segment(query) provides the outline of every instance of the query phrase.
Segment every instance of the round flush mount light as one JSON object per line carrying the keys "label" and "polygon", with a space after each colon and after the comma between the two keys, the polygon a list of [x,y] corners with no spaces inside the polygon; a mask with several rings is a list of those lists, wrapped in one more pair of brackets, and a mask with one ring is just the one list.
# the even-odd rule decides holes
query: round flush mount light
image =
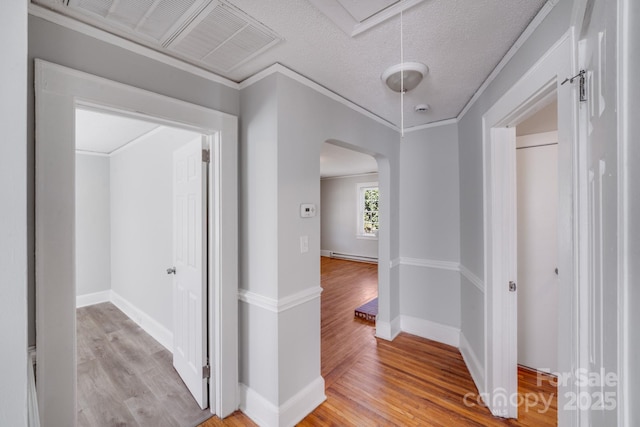
{"label": "round flush mount light", "polygon": [[431,107],[427,104],[419,104],[414,107],[415,112],[422,113],[423,113],[427,112],[430,108]]}
{"label": "round flush mount light", "polygon": [[382,81],[394,92],[406,92],[411,90],[418,86],[418,85],[427,74],[429,70],[427,66],[421,63],[415,62],[406,62],[404,63],[394,65],[386,69],[381,76]]}

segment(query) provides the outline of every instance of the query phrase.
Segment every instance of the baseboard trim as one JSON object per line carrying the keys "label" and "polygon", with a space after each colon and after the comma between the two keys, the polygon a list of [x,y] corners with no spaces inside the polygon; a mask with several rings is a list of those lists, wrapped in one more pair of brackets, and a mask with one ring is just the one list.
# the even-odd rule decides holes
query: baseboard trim
{"label": "baseboard trim", "polygon": [[376,321],[376,337],[389,341],[393,341],[398,335],[402,331],[401,326],[401,318],[402,317],[398,316],[390,322]]}
{"label": "baseboard trim", "polygon": [[257,392],[243,384],[239,384],[240,398],[240,408],[248,417],[261,426],[266,427],[276,427],[293,426],[314,410],[319,405],[326,400],[324,389],[325,386],[323,377],[319,377],[279,407],[270,402]]}
{"label": "baseboard trim", "polygon": [[330,250],[321,250],[320,253],[322,257],[329,257],[330,259],[332,251]]}
{"label": "baseboard trim", "polygon": [[146,332],[155,339],[169,351],[173,353],[173,336],[172,332],[133,304],[112,290],[111,291],[111,302],[137,324]]}
{"label": "baseboard trim", "polygon": [[456,347],[459,347],[460,341],[460,329],[454,327],[423,319],[416,318],[411,316],[401,315],[401,327],[402,331],[414,335]]}
{"label": "baseboard trim", "polygon": [[103,291],[87,294],[81,295],[76,296],[76,308],[79,308],[92,305],[111,301],[111,290],[107,290]]}
{"label": "baseboard trim", "polygon": [[485,392],[484,370],[475,353],[463,333],[460,333],[460,345],[459,349],[462,355],[464,361],[480,394]]}

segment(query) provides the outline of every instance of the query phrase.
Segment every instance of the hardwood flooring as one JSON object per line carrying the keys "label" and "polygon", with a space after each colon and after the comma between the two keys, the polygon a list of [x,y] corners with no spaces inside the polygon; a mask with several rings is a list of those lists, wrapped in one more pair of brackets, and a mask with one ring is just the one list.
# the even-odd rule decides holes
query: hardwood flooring
{"label": "hardwood flooring", "polygon": [[[543,378],[541,387],[537,385],[537,373],[519,368],[519,393],[521,397],[518,420],[507,420],[493,417],[478,398],[475,386],[457,348],[403,333],[392,342],[376,339],[374,327],[369,323],[354,317],[354,309],[377,295],[377,266],[326,258],[322,258],[321,270],[323,291],[321,317],[322,339],[322,374],[325,380],[327,400],[297,425],[302,426],[529,426],[541,427],[556,425],[557,409],[556,390],[547,376]],[[202,425],[207,427],[220,426],[254,426],[250,419],[239,412],[223,420],[214,417]]]}
{"label": "hardwood flooring", "polygon": [[77,369],[78,379],[77,416],[78,426],[195,426],[212,416],[209,410],[201,410],[172,366],[172,355],[111,303],[104,303],[77,309]]}

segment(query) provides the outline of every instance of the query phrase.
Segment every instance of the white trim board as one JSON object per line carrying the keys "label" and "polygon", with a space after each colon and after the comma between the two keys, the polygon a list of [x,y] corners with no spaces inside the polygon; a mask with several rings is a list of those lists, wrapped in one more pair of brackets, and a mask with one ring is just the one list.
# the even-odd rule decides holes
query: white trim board
{"label": "white trim board", "polygon": [[478,390],[479,394],[484,393],[485,389],[484,365],[479,361],[476,354],[463,333],[461,331],[460,336],[460,341],[459,350],[475,384]]}
{"label": "white trim board", "polygon": [[401,331],[424,338],[442,343],[458,348],[460,344],[460,329],[428,320],[405,315],[400,316]]}
{"label": "white trim board", "polygon": [[256,391],[241,383],[239,384],[240,404],[240,410],[260,426],[269,427],[289,426],[294,425],[301,420],[323,402],[327,399],[324,392],[325,385],[323,377],[318,377],[307,386],[279,407],[266,399]]}
{"label": "white trim board", "polygon": [[427,259],[422,259],[403,257],[399,257],[399,265],[412,266],[423,267],[446,270],[453,271],[460,271],[460,265],[458,262],[437,260]]}
{"label": "white trim board", "polygon": [[460,265],[460,271],[462,276],[464,277],[483,293],[485,292],[485,288],[483,280],[481,279],[463,265]]}
{"label": "white trim board", "polygon": [[384,322],[376,319],[376,337],[389,341],[393,341],[402,331],[401,326],[401,316],[398,316],[390,322]]}
{"label": "white trim board", "polygon": [[272,298],[243,289],[238,289],[238,300],[251,305],[265,309],[274,313],[280,313],[313,300],[319,298],[323,290],[320,286],[310,288],[306,289],[292,295],[278,299]]}
{"label": "white trim board", "polygon": [[76,308],[79,308],[106,302],[111,302],[112,300],[111,290],[102,291],[93,293],[80,295],[76,296]]}
{"label": "white trim board", "polygon": [[377,115],[325,87],[302,75],[286,67],[279,63],[276,63],[248,78],[242,81],[239,86],[240,90],[244,89],[275,73],[279,73],[345,106],[399,133],[400,133],[400,128]]}
{"label": "white trim board", "polygon": [[79,308],[102,303],[110,302],[119,309],[146,332],[162,345],[170,352],[173,353],[173,336],[172,331],[162,325],[138,307],[112,290],[109,290],[88,294],[76,296],[76,307]]}
{"label": "white trim board", "polygon": [[162,325],[142,310],[112,290],[110,292],[110,299],[112,303],[151,336],[171,353],[173,353],[173,333],[167,328]]}

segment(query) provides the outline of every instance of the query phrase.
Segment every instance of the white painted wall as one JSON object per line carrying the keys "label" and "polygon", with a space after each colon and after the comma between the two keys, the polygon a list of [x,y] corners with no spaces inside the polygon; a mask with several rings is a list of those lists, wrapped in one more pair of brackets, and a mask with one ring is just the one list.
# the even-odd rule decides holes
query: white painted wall
{"label": "white painted wall", "polygon": [[558,372],[557,358],[558,350],[558,277],[554,270],[558,266],[557,221],[558,199],[558,145],[540,145],[550,143],[547,134],[535,134],[518,138],[518,146],[526,139],[526,148],[519,148],[516,152],[517,186],[517,244],[518,258],[517,262],[518,274],[518,363],[541,371]]}
{"label": "white painted wall", "polygon": [[162,132],[154,133],[143,138],[112,155],[110,163],[111,211],[111,287],[113,291],[158,322],[168,330],[172,330],[172,278],[165,270],[173,265],[173,247],[172,162],[173,151],[184,144],[201,136],[192,132],[166,127]]}
{"label": "white painted wall", "polygon": [[401,257],[400,284],[400,309],[401,315],[456,328],[460,328],[460,279],[458,271],[439,267],[437,263],[442,261],[455,264],[459,262],[459,183],[458,160],[458,134],[456,125],[452,124],[406,133],[401,143],[400,197],[400,253]]}
{"label": "white painted wall", "polygon": [[332,251],[346,254],[377,258],[378,254],[378,239],[358,236],[358,210],[359,206],[357,184],[361,183],[378,181],[378,174],[368,174],[355,176],[328,178],[322,179],[320,185],[321,189],[320,204],[321,232],[320,246],[322,251]]}
{"label": "white painted wall", "polygon": [[111,290],[111,274],[110,179],[110,160],[108,156],[101,156],[76,153],[76,296]]}
{"label": "white painted wall", "polygon": [[26,195],[27,179],[26,121],[27,109],[26,103],[27,81],[27,3],[20,0],[15,0],[3,3],[3,11],[0,15],[0,37],[6,41],[0,48],[2,63],[0,70],[0,109],[2,140],[0,147],[0,201],[1,205],[0,236],[0,269],[2,273],[2,281],[0,285],[0,336],[3,340],[0,355],[0,425],[21,427],[27,425],[27,368],[27,338],[27,199]]}

